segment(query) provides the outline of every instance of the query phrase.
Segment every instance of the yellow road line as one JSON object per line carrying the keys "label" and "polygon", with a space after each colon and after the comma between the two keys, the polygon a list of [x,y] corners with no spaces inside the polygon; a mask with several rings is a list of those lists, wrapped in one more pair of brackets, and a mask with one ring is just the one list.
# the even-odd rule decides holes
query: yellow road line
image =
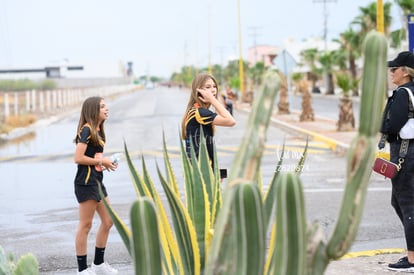
{"label": "yellow road line", "polygon": [[383,254],[397,254],[405,252],[407,250],[400,248],[390,248],[386,249],[382,249],[365,251],[355,252],[351,252],[346,254],[338,260],[340,260],[353,258],[360,257],[368,257]]}

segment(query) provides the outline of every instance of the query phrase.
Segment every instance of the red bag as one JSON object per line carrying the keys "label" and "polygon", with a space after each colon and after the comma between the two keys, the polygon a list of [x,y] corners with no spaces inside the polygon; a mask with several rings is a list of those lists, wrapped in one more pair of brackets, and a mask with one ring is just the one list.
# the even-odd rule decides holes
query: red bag
{"label": "red bag", "polygon": [[387,178],[393,179],[392,178],[398,173],[399,169],[399,166],[396,164],[388,160],[381,158],[376,158],[373,168],[373,171],[382,175]]}

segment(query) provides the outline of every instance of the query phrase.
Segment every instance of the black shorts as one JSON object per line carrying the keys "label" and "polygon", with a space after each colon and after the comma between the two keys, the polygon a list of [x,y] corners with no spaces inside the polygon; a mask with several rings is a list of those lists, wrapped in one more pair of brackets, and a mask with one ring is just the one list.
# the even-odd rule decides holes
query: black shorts
{"label": "black shorts", "polygon": [[[101,201],[101,198],[99,193],[99,189],[98,185],[81,185],[75,184],[75,194],[78,202],[80,203],[88,200],[92,200]],[[108,195],[105,186],[102,182],[101,184],[102,189],[105,199]]]}

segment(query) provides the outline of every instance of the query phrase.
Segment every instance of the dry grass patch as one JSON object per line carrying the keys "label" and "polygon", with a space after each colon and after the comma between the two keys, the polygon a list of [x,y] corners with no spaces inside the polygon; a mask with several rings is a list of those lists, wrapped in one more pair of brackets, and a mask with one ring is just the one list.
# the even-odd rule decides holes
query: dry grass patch
{"label": "dry grass patch", "polygon": [[9,116],[4,124],[0,124],[0,133],[6,133],[12,130],[12,129],[22,127],[26,127],[32,124],[37,121],[37,117],[35,115],[31,114],[24,114],[26,115],[10,116]]}

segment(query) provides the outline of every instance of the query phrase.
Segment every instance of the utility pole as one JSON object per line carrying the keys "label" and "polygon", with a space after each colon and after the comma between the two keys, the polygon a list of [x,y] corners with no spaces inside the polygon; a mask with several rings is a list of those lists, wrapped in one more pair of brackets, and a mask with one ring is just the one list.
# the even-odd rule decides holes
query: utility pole
{"label": "utility pole", "polygon": [[[328,50],[328,44],[327,46],[328,40],[328,18],[329,14],[327,8],[327,3],[336,2],[336,0],[313,0],[314,3],[323,3],[323,4],[324,28],[323,34],[324,42],[324,53],[327,54]],[[325,85],[326,91],[329,91],[330,87],[329,82],[329,77],[328,72],[325,72],[324,79],[325,77]]]}
{"label": "utility pole", "polygon": [[338,2],[335,0],[313,0],[314,3],[323,3],[323,8],[324,24],[324,30],[323,35],[325,46],[325,52],[327,52],[327,47],[328,29],[328,18],[329,14],[327,8],[327,3],[336,2]]}
{"label": "utility pole", "polygon": [[239,69],[240,87],[240,91],[242,100],[244,100],[245,96],[245,90],[244,75],[243,56],[242,40],[241,23],[240,4],[240,0],[238,0],[238,28],[239,48]]}

